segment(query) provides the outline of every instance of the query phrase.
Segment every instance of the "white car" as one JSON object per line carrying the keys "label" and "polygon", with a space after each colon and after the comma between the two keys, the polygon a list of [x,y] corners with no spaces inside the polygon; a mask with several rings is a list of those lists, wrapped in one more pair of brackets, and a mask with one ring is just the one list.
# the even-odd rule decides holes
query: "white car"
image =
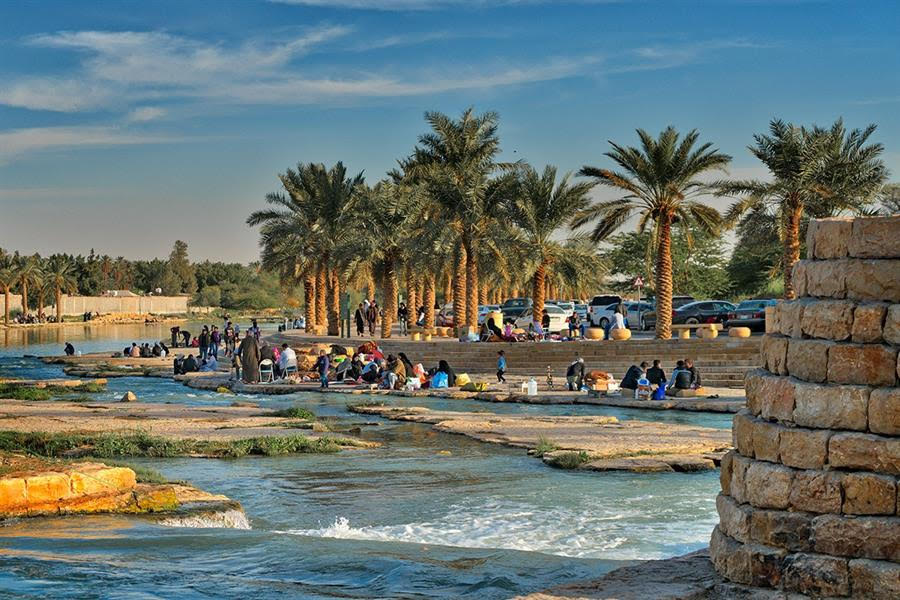
{"label": "white car", "polygon": [[487,314],[491,312],[500,312],[500,306],[495,304],[489,305],[480,305],[478,315],[478,324],[479,326],[484,324]]}
{"label": "white car", "polygon": [[561,308],[566,312],[567,316],[571,316],[575,310],[575,305],[572,301],[556,300],[549,300],[544,303],[546,304],[553,304]]}
{"label": "white car", "polygon": [[[625,301],[627,325],[629,329],[640,330],[644,330],[643,323],[642,314],[654,310],[654,306],[646,302],[629,301]],[[595,310],[593,315],[596,320],[597,325],[605,329],[609,323],[614,321],[615,310],[618,304],[617,302],[606,306],[599,310]]]}
{"label": "white car", "polygon": [[[544,308],[547,312],[550,318],[550,324],[548,328],[544,328],[546,333],[558,333],[559,331],[568,330],[568,325],[567,321],[568,315],[563,309],[553,304],[545,304]],[[514,326],[523,329],[527,331],[533,320],[532,313],[532,308],[527,308],[522,315],[515,320]]]}

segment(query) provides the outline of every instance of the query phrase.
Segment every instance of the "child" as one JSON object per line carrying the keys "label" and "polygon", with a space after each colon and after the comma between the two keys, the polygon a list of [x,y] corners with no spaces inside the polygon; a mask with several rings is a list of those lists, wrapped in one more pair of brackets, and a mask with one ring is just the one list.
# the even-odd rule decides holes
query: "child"
{"label": "child", "polygon": [[506,381],[504,375],[505,371],[507,367],[507,362],[503,350],[499,350],[497,354],[498,354],[497,369],[497,377],[499,383],[505,383]]}
{"label": "child", "polygon": [[552,390],[554,386],[553,383],[553,379],[551,367],[550,365],[547,365],[547,369],[546,373],[547,381],[548,388]]}

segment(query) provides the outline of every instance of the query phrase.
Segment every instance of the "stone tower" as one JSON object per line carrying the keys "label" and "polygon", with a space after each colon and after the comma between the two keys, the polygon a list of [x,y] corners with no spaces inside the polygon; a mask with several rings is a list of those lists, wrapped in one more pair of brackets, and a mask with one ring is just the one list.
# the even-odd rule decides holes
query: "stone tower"
{"label": "stone tower", "polygon": [[816,597],[900,598],[900,505],[897,500],[900,471],[900,362],[900,216],[819,220],[810,222],[807,240],[808,259],[799,262],[792,271],[799,299],[779,303],[761,346],[764,368],[749,373],[746,379],[747,408],[734,418],[734,450],[721,463],[721,493],[716,500],[720,521],[711,538],[710,551],[717,572],[733,583]]}

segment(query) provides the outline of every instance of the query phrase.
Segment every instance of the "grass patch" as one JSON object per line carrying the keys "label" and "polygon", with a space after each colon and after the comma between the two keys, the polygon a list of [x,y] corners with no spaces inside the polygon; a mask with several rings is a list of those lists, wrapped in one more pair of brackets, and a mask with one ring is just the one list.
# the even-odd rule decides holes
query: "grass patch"
{"label": "grass patch", "polygon": [[95,383],[84,383],[77,386],[68,386],[50,385],[43,387],[38,387],[13,383],[0,383],[0,398],[27,401],[47,401],[57,398],[63,398],[72,401],[89,401],[93,399],[83,394],[106,392],[106,386]]}
{"label": "grass patch", "polygon": [[579,467],[583,464],[589,461],[589,456],[586,451],[573,452],[564,452],[552,457],[548,462],[551,466],[562,469],[575,469]]}
{"label": "grass patch", "polygon": [[40,388],[9,384],[0,384],[0,398],[27,401],[44,401],[51,400],[53,396],[49,390],[45,388]]}
{"label": "grass patch", "polygon": [[316,415],[311,411],[307,409],[299,407],[291,407],[268,413],[266,413],[260,416],[280,417],[311,421],[316,419]]}
{"label": "grass patch", "polygon": [[176,484],[187,485],[187,482],[180,480],[172,480],[166,477],[160,472],[152,468],[140,465],[135,465],[127,462],[108,460],[104,463],[111,466],[131,468],[135,473],[137,483],[154,484]]}
{"label": "grass patch", "polygon": [[558,447],[556,443],[542,435],[539,438],[538,443],[534,449],[534,455],[538,457],[543,457],[544,454],[552,452],[558,449]]}
{"label": "grass patch", "polygon": [[89,456],[99,458],[140,457],[169,457],[194,456],[224,458],[235,458],[252,455],[270,456],[309,453],[337,453],[343,446],[358,445],[353,439],[324,437],[314,439],[298,435],[261,437],[238,440],[183,440],[168,439],[137,431],[81,434],[77,433],[57,433],[0,431],[0,451],[27,453],[48,458],[65,458]]}

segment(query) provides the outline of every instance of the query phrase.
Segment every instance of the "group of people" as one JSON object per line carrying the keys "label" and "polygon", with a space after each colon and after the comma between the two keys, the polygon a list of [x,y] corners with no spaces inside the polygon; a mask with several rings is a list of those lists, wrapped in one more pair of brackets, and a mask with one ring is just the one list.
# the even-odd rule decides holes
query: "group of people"
{"label": "group of people", "polygon": [[[365,335],[367,327],[369,335],[375,335],[376,326],[378,322],[383,316],[383,312],[379,307],[375,300],[364,299],[359,305],[354,315],[357,335],[361,337]],[[400,306],[405,310],[405,306],[402,302]],[[400,325],[405,328],[405,323]],[[398,309],[398,316],[401,310]]]}
{"label": "group of people", "polygon": [[683,360],[678,360],[675,368],[668,379],[660,364],[660,360],[653,360],[653,365],[649,369],[646,361],[630,366],[622,380],[620,387],[635,393],[645,390],[649,392],[648,396],[654,399],[662,399],[667,395],[674,395],[680,390],[696,390],[702,387],[701,374],[694,364],[693,359],[687,358]]}
{"label": "group of people", "polygon": [[[151,347],[149,343],[138,344],[134,341],[130,346],[126,346],[122,352],[123,356],[135,358],[144,358],[165,357],[170,353],[169,348],[162,342],[157,342]],[[71,344],[67,344],[66,350],[68,355],[68,347]],[[74,352],[74,348],[71,350]]]}
{"label": "group of people", "polygon": [[47,316],[43,311],[36,314],[23,312],[12,318],[12,321],[17,324],[33,324],[52,323],[56,322],[56,317],[53,315]]}

